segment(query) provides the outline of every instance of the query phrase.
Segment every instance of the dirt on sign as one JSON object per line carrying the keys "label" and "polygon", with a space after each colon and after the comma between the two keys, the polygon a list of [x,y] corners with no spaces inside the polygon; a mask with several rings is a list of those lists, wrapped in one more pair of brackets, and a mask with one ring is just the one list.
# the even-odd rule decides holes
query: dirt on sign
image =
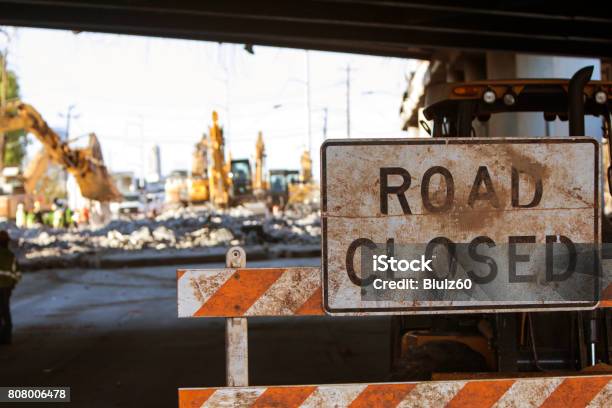
{"label": "dirt on sign", "polygon": [[[331,140],[322,145],[322,202],[323,250],[322,273],[324,307],[328,314],[346,314],[483,311],[594,307],[597,289],[597,245],[600,241],[599,232],[599,144],[593,138],[494,138]],[[381,249],[388,258],[394,254],[419,252],[434,258],[432,246],[443,244],[450,259],[449,268],[443,276],[427,270],[394,274],[376,274],[370,260]],[[380,291],[372,286],[382,286],[382,281],[415,278],[419,290]],[[464,279],[460,289],[450,288],[446,282],[443,289],[424,290],[424,279],[441,281]],[[459,253],[465,253],[467,262],[460,260]]]}

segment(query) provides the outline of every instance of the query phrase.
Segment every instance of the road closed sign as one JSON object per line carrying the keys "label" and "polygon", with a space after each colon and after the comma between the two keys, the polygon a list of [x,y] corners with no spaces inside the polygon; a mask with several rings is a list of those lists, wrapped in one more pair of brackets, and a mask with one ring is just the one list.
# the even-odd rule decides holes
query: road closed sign
{"label": "road closed sign", "polygon": [[585,138],[493,138],[328,140],[321,147],[322,241],[322,275],[324,308],[328,314],[418,313],[590,308],[596,305],[599,293],[599,247],[600,181],[599,144],[595,139]]}

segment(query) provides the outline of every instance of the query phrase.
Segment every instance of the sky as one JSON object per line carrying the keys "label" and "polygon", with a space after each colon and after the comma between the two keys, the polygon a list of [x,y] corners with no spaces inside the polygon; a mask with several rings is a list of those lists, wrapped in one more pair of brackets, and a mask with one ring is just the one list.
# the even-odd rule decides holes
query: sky
{"label": "sky", "polygon": [[[406,77],[416,66],[415,60],[256,46],[252,55],[239,44],[233,44],[83,32],[78,34],[63,30],[1,27],[8,35],[1,38],[0,49],[8,49],[8,67],[17,74],[23,101],[33,105],[53,128],[65,130],[68,106],[74,105],[70,126],[70,139],[94,132],[98,135],[108,167],[113,171],[132,171],[143,177],[148,171],[152,147],[157,144],[161,150],[162,173],[190,169],[193,147],[211,124],[211,112],[217,110],[224,129],[227,147],[234,158],[253,158],[257,133],[262,130],[266,147],[266,165],[268,169],[288,168],[298,169],[300,154],[311,145],[315,175],[319,172],[319,148],[324,138],[324,127],[328,138],[347,138],[347,116],[350,120],[351,138],[407,137],[401,130],[399,111],[402,94],[406,88]],[[32,137],[29,153],[39,150],[40,146]],[[310,139],[308,102],[308,77],[310,77]],[[347,115],[347,90],[350,96],[350,115]],[[350,67],[350,85],[347,86],[347,67]]]}

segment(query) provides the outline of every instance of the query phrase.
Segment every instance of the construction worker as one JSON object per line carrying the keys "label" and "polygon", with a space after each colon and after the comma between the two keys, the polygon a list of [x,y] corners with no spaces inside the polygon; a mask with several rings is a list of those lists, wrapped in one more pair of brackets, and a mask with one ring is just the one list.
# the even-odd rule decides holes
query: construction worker
{"label": "construction worker", "polygon": [[73,212],[69,206],[66,206],[63,216],[63,218],[62,222],[65,228],[70,228],[74,226],[73,217],[74,213]]}
{"label": "construction worker", "polygon": [[18,203],[15,218],[15,223],[18,228],[24,228],[26,225],[26,218],[27,214],[23,203]]}
{"label": "construction worker", "polygon": [[43,225],[44,222],[43,217],[43,213],[41,207],[41,205],[39,201],[35,201],[34,205],[32,221],[31,227]]}
{"label": "construction worker", "polygon": [[64,225],[63,220],[64,222],[64,211],[61,205],[56,203],[52,205],[52,214],[53,212],[52,224],[53,228],[57,229],[63,227]]}
{"label": "construction worker", "polygon": [[9,234],[4,230],[0,230],[0,345],[5,344],[10,344],[12,339],[12,324],[9,301],[13,289],[21,276],[17,269],[16,258],[9,248],[10,240]]}

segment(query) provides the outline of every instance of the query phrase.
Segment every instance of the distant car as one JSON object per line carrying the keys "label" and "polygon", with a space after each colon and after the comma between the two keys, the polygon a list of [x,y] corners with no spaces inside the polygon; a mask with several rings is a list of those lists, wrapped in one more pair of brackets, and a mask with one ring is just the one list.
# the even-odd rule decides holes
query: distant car
{"label": "distant car", "polygon": [[146,207],[145,205],[147,216],[150,216],[159,214],[163,211],[165,199],[165,191],[160,192],[146,193]]}
{"label": "distant car", "polygon": [[140,214],[145,211],[145,206],[143,203],[139,194],[123,194],[123,201],[117,203],[117,202],[111,204],[111,211],[116,214],[127,214],[131,215]]}

